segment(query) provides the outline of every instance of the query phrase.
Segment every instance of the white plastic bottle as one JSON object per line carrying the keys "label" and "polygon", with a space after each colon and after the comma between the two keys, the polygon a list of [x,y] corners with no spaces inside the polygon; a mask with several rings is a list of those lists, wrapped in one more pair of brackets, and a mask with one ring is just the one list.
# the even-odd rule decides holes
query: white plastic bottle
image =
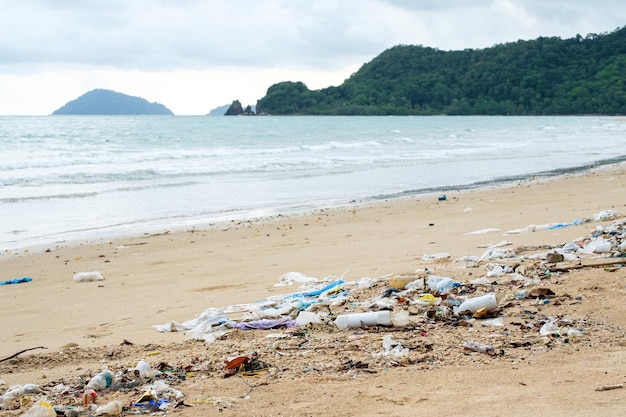
{"label": "white plastic bottle", "polygon": [[494,293],[490,293],[485,295],[468,299],[461,304],[456,311],[458,313],[462,313],[466,311],[473,313],[483,308],[484,308],[488,311],[494,311],[498,309],[499,305],[499,296]]}
{"label": "white plastic bottle", "polygon": [[377,325],[392,326],[391,316],[391,312],[387,310],[382,311],[347,314],[337,316],[335,322],[338,328],[343,329],[363,327],[363,325],[368,326]]}
{"label": "white plastic bottle", "polygon": [[114,374],[110,370],[106,369],[105,370],[97,374],[93,377],[91,379],[86,386],[86,388],[96,390],[101,390],[111,386],[114,380]]}

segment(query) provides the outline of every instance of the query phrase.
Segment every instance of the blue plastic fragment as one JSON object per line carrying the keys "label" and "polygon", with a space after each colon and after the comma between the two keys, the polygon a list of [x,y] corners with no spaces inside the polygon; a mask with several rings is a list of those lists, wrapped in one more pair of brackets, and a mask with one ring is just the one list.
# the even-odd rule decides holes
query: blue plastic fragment
{"label": "blue plastic fragment", "polygon": [[23,278],[18,278],[9,280],[1,281],[0,284],[1,285],[17,284],[25,282],[31,282],[32,280],[32,278],[28,277],[21,277]]}
{"label": "blue plastic fragment", "polygon": [[286,296],[285,298],[308,298],[318,296],[327,291],[335,287],[344,283],[344,281],[340,279],[330,284],[329,284],[321,289],[313,291],[306,293],[297,293]]}
{"label": "blue plastic fragment", "polygon": [[150,405],[156,407],[160,407],[160,406],[169,402],[167,399],[160,399],[156,401],[154,400],[149,400],[145,402],[139,403],[134,403],[131,405],[138,407],[144,407]]}

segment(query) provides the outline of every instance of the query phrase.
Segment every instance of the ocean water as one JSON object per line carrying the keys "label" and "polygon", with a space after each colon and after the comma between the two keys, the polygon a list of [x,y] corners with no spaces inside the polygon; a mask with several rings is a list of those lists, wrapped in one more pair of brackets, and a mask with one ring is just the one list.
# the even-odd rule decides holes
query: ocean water
{"label": "ocean water", "polygon": [[194,116],[26,116],[0,118],[0,247],[2,251],[123,235],[211,225],[221,221],[293,213],[421,193],[437,193],[541,175],[572,172],[626,159],[626,120],[612,117],[217,117]]}

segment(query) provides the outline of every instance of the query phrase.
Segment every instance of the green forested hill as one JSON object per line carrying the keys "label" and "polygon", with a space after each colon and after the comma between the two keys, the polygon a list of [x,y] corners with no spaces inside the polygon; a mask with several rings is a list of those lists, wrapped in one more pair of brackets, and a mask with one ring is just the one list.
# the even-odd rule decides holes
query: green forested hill
{"label": "green forested hill", "polygon": [[362,67],[340,86],[311,91],[301,82],[283,82],[271,86],[257,104],[258,113],[281,114],[380,115],[439,114],[533,115],[576,114],[626,114],[626,26],[610,33],[581,36],[564,40],[557,37],[543,37],[529,41],[519,41],[476,50],[446,51],[421,46],[401,45],[390,48]]}

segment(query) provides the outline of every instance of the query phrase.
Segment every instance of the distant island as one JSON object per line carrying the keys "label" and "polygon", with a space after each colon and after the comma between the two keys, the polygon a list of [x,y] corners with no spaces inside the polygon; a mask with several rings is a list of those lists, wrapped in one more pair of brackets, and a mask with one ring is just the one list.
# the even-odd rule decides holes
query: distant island
{"label": "distant island", "polygon": [[220,106],[213,109],[206,115],[208,116],[224,116],[227,110],[230,108],[230,104],[226,104],[221,106]]}
{"label": "distant island", "polygon": [[173,112],[163,105],[159,103],[151,103],[141,97],[136,97],[105,89],[95,89],[67,103],[63,106],[52,113],[52,115],[173,115]]}
{"label": "distant island", "polygon": [[528,41],[521,40],[481,49],[468,49],[456,51],[444,51],[433,48],[413,45],[397,45],[385,51],[363,66],[340,85],[317,90],[309,90],[303,82],[280,82],[269,87],[264,97],[258,100],[256,106],[256,114],[287,115],[543,115],[626,114],[626,26],[610,33],[592,34],[565,39],[557,37],[542,37]]}

